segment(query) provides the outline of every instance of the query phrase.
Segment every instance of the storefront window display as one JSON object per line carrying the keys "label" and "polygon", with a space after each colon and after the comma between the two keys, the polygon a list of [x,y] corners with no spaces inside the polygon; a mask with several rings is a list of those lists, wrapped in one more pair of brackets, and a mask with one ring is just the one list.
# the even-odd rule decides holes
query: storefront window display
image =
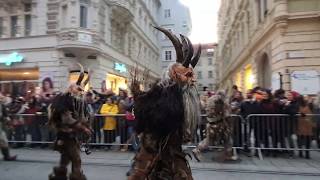
{"label": "storefront window display", "polygon": [[109,74],[111,73],[107,74],[107,78],[105,79],[107,79],[106,84],[107,89],[111,89],[114,93],[118,94],[119,93],[119,89],[123,89],[127,90],[128,88],[128,82],[126,78],[124,77],[118,76],[114,74]]}
{"label": "storefront window display", "polygon": [[252,89],[254,84],[255,78],[252,71],[252,67],[253,66],[249,65],[247,67],[246,65],[245,72],[245,90],[247,90]]}
{"label": "storefront window display", "polygon": [[32,96],[35,92],[39,79],[39,69],[37,68],[23,68],[21,69],[0,69],[0,91],[4,94],[9,95],[13,97],[21,96],[26,97]]}

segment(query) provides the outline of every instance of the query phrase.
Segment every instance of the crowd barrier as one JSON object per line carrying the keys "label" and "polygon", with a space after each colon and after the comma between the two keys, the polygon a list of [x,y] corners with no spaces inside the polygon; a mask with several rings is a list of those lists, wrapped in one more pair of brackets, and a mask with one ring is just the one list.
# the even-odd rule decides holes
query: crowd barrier
{"label": "crowd barrier", "polygon": [[[294,152],[306,150],[311,151],[318,151],[320,143],[320,114],[307,114],[302,117],[301,115],[273,114],[253,114],[243,117],[239,115],[230,115],[233,129],[233,148],[236,150],[244,150],[249,151],[253,154],[257,154],[262,158],[263,151],[290,151]],[[91,126],[93,130],[93,134],[90,140],[89,144],[95,146],[103,146],[110,148],[113,146],[128,146],[134,143],[135,136],[133,127],[135,122],[126,120],[125,114],[106,115],[98,114],[91,119]],[[53,142],[55,138],[54,131],[48,126],[46,115],[40,114],[16,114],[10,116],[11,120],[7,130],[9,142],[19,146],[23,146],[27,144],[49,144]],[[191,148],[196,146],[205,136],[204,127],[199,125],[194,141],[184,146]],[[211,146],[211,148],[223,148],[219,146]],[[106,120],[110,123],[107,127],[105,124]]]}

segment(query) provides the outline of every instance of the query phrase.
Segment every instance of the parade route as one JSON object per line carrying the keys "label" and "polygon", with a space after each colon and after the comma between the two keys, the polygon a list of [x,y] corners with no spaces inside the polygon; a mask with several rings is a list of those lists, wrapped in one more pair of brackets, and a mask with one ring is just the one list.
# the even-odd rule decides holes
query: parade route
{"label": "parade route", "polygon": [[[216,163],[209,160],[199,163],[191,161],[190,163],[193,173],[194,180],[224,179],[231,180],[243,179],[250,180],[260,179],[258,180],[290,180],[299,180],[303,179],[308,180],[315,180],[320,178],[320,157],[318,153],[313,153],[313,159],[309,160],[302,159],[272,158],[266,158],[263,160],[241,156],[242,161],[236,164]],[[24,179],[41,180],[46,179],[52,168],[58,161],[58,153],[47,150],[35,149],[17,149],[12,151],[20,156],[18,162],[10,162],[0,161],[0,168],[1,180],[9,180]],[[91,155],[87,156],[83,154],[83,158],[84,170],[89,180],[122,180],[126,179],[125,174],[129,167],[130,161],[133,157],[133,153],[124,153],[113,151],[106,152],[102,150],[100,151],[94,151]],[[206,153],[205,155],[210,157],[212,153]]]}

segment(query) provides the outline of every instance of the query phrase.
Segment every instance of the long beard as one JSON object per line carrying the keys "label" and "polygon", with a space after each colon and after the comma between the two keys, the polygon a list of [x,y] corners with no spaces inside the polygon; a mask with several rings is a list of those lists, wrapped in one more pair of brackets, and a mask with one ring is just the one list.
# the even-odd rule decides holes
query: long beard
{"label": "long beard", "polygon": [[200,100],[198,92],[195,86],[191,85],[192,86],[186,86],[183,92],[184,113],[185,120],[183,132],[184,132],[184,142],[190,142],[194,136],[196,132],[197,125],[200,120],[201,113],[200,106]]}

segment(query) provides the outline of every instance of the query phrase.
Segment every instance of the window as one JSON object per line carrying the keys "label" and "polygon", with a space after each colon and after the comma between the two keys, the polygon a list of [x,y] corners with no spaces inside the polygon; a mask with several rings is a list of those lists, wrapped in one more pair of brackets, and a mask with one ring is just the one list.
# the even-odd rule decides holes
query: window
{"label": "window", "polygon": [[197,77],[198,79],[202,79],[202,72],[200,71],[197,72]]}
{"label": "window", "polygon": [[208,58],[208,65],[212,65],[212,58]]}
{"label": "window", "polygon": [[164,17],[167,18],[171,17],[171,13],[170,9],[165,9],[164,12]]}
{"label": "window", "polygon": [[213,72],[212,71],[208,71],[208,78],[213,78]]}
{"label": "window", "polygon": [[172,59],[172,51],[165,51],[165,60],[167,61],[171,61]]}
{"label": "window", "polygon": [[87,10],[87,7],[83,5],[81,5],[80,8],[80,27],[85,28],[87,28],[87,12],[88,14]]}
{"label": "window", "polygon": [[24,12],[31,12],[31,3],[25,3],[24,6]]}
{"label": "window", "polygon": [[213,90],[214,89],[214,85],[210,83],[211,84],[208,84],[210,90]]}
{"label": "window", "polygon": [[268,11],[268,6],[267,8],[268,3],[267,5],[267,0],[263,0],[263,9],[264,17],[267,15]]}
{"label": "window", "polygon": [[25,15],[25,36],[29,36],[31,32],[31,15]]}
{"label": "window", "polygon": [[4,18],[0,17],[0,39],[2,37],[3,33],[3,19]]}
{"label": "window", "polygon": [[16,37],[17,35],[17,16],[11,16],[11,27],[10,25],[11,29],[11,37]]}

